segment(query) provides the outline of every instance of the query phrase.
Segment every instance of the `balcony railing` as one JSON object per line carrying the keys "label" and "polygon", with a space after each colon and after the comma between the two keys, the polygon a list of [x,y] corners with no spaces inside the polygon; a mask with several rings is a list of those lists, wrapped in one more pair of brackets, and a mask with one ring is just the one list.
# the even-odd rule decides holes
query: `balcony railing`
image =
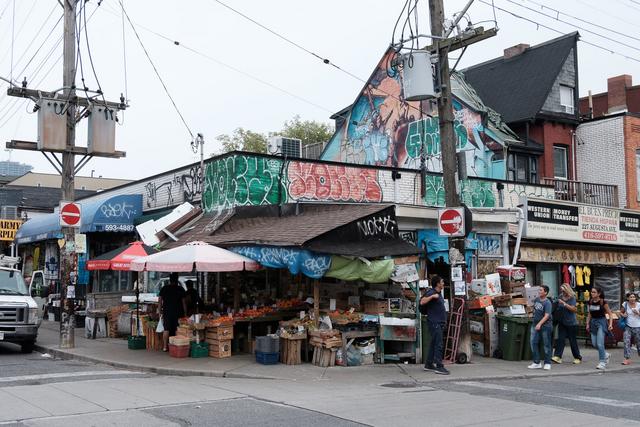
{"label": "balcony railing", "polygon": [[613,207],[619,207],[618,188],[616,185],[601,184],[550,178],[543,178],[541,183],[554,186],[555,194],[555,199],[560,200],[564,200],[595,205]]}

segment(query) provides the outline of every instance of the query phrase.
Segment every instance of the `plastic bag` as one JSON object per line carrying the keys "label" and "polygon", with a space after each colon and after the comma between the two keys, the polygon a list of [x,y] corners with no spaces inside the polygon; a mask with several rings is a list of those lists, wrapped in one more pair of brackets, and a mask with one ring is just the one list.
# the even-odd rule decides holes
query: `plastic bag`
{"label": "plastic bag", "polygon": [[161,333],[164,332],[163,318],[164,317],[160,316],[156,330],[157,333]]}

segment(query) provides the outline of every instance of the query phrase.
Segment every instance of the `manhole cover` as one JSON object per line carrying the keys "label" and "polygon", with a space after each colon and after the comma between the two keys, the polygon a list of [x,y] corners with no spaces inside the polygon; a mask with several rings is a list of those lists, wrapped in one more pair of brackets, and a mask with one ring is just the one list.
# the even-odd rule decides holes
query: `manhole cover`
{"label": "manhole cover", "polygon": [[415,382],[392,382],[394,383],[383,384],[381,385],[382,387],[395,388],[413,388],[420,387],[420,385]]}

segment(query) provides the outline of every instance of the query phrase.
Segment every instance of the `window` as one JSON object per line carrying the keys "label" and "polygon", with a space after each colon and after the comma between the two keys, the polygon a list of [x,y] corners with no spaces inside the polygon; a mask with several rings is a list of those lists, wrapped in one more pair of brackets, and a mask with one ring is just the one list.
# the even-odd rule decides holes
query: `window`
{"label": "window", "polygon": [[530,183],[538,183],[537,161],[537,157],[519,154],[509,154],[508,156],[507,169],[507,179],[511,181]]}
{"label": "window", "polygon": [[574,89],[568,86],[560,85],[560,103],[563,108],[564,112],[571,114],[575,113],[574,112]]}
{"label": "window", "polygon": [[554,159],[554,177],[562,179],[568,179],[567,151],[566,147],[554,146],[553,161]]}

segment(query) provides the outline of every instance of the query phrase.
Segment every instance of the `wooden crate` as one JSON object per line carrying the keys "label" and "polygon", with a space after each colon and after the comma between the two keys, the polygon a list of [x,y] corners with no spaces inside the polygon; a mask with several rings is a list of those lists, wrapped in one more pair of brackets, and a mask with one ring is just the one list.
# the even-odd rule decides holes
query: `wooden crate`
{"label": "wooden crate", "polygon": [[231,356],[231,340],[212,340],[208,341],[209,347],[209,356],[216,358],[223,358]]}
{"label": "wooden crate", "polygon": [[205,337],[207,342],[212,341],[218,341],[229,340],[233,339],[233,325],[222,325],[217,327],[207,328],[206,329]]}

